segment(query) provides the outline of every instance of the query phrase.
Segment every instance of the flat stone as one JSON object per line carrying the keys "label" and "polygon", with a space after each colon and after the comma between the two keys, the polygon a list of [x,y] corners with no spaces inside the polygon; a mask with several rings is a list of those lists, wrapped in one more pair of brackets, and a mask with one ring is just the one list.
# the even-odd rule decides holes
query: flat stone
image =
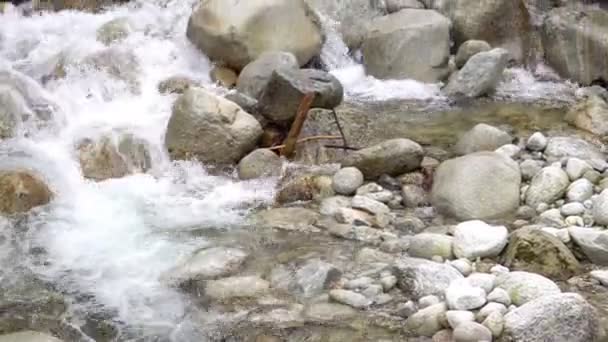
{"label": "flat stone", "polygon": [[356,292],[347,290],[336,289],[330,291],[329,294],[330,298],[337,302],[356,308],[362,309],[367,307],[371,305],[372,301],[367,298],[363,295]]}
{"label": "flat stone", "polygon": [[367,212],[375,215],[379,215],[386,214],[390,213],[390,209],[384,204],[378,201],[376,201],[368,197],[364,196],[355,196],[352,200],[351,204],[353,208],[363,210]]}
{"label": "flat stone", "polygon": [[498,338],[502,333],[504,329],[504,315],[497,311],[494,311],[486,317],[482,324],[484,326],[490,330],[494,338]]}
{"label": "flat stone", "polygon": [[319,207],[319,212],[323,215],[334,216],[338,213],[341,208],[346,208],[350,207],[351,203],[351,198],[343,196],[332,196],[334,197],[329,197],[322,200]]}
{"label": "flat stone", "polygon": [[562,206],[560,209],[562,215],[567,217],[568,216],[572,216],[581,215],[585,212],[585,208],[583,204],[579,202],[571,202],[573,203],[568,203]]}
{"label": "flat stone", "polygon": [[577,158],[569,158],[566,167],[566,172],[572,182],[582,177],[585,173],[594,169],[585,161]]}
{"label": "flat stone", "polygon": [[218,300],[225,300],[235,298],[252,297],[256,297],[269,291],[270,283],[256,276],[244,276],[242,277],[231,277],[208,281],[205,286],[205,296]]}
{"label": "flat stone", "polygon": [[181,265],[174,270],[170,272],[169,277],[181,281],[189,279],[210,279],[227,276],[232,274],[238,270],[248,258],[248,254],[244,251],[236,248],[218,247],[211,247],[197,252],[193,255]]}
{"label": "flat stone", "polygon": [[283,230],[304,231],[310,230],[312,225],[316,222],[319,217],[319,214],[309,209],[301,208],[275,208],[260,212],[255,216],[260,225]]}
{"label": "flat stone", "polygon": [[583,160],[604,159],[602,154],[596,147],[585,141],[579,138],[571,137],[554,137],[549,139],[547,146],[544,152],[548,160],[559,160],[564,157],[574,157]]}
{"label": "flat stone", "polygon": [[61,342],[63,341],[50,335],[34,331],[22,331],[18,332],[0,335],[0,342]]}
{"label": "flat stone", "polygon": [[337,303],[312,303],[305,309],[304,314],[306,317],[314,321],[326,322],[341,321],[339,320],[351,319],[356,316],[357,312],[353,308],[349,306]]}
{"label": "flat stone", "polygon": [[316,259],[317,260],[310,260],[299,269],[297,270],[295,278],[299,288],[302,292],[304,296],[308,298],[313,297],[319,294],[330,287],[332,283],[337,282],[343,273],[333,265],[329,263]]}

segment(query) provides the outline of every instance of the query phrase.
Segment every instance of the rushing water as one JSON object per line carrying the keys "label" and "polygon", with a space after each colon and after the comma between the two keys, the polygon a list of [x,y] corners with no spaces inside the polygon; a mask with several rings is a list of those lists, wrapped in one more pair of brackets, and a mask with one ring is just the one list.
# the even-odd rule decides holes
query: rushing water
{"label": "rushing water", "polygon": [[[179,233],[193,229],[229,228],[240,224],[250,202],[269,202],[272,197],[272,180],[239,182],[227,177],[209,175],[200,164],[188,162],[172,163],[163,150],[163,135],[175,96],[160,95],[157,90],[158,82],[173,75],[183,75],[198,81],[213,91],[222,92],[211,84],[209,79],[210,61],[188,42],[185,36],[186,21],[196,0],[153,0],[135,2],[97,14],[67,11],[23,16],[16,9],[0,16],[0,68],[17,70],[39,80],[52,71],[58,59],[67,66],[65,77],[48,81],[44,86],[30,85],[56,106],[51,122],[42,129],[1,143],[1,167],[24,167],[34,169],[48,181],[56,195],[53,203],[42,211],[37,210],[26,220],[30,228],[24,240],[24,249],[13,254],[3,251],[4,267],[15,266],[16,262],[30,266],[40,276],[55,283],[67,293],[84,294],[93,299],[77,301],[85,312],[99,306],[113,311],[120,320],[132,326],[140,325],[165,327],[169,330],[186,326],[187,300],[160,280],[165,272],[208,241]],[[326,25],[328,40],[322,51],[322,59],[331,72],[343,82],[349,101],[376,102],[387,100],[424,100],[436,103],[445,103],[438,84],[423,84],[412,80],[382,81],[366,76],[362,65],[350,54],[329,21]],[[150,145],[153,164],[150,172],[101,182],[92,182],[83,178],[75,151],[76,144],[82,139],[116,134],[127,131],[144,140]],[[104,23],[119,17],[128,17],[132,32],[126,40],[113,44],[112,48],[128,50],[136,55],[140,68],[136,76],[141,88],[139,92],[132,92],[127,84],[103,72],[78,67],[78,61],[107,47],[96,41],[96,31]],[[497,96],[512,99],[563,98],[574,95],[574,86],[554,81],[539,82],[529,71],[515,69],[500,87]],[[42,264],[19,252],[38,246],[45,251]],[[20,223],[2,220],[0,227],[5,230],[12,229]],[[1,276],[4,282],[19,275],[5,271]],[[176,335],[175,340],[194,340],[190,335]]]}

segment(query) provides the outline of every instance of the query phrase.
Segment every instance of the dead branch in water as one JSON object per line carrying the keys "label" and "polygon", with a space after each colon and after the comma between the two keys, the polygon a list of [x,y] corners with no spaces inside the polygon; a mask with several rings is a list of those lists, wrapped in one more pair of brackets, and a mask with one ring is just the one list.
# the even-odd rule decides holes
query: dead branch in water
{"label": "dead branch in water", "polygon": [[296,147],[297,141],[302,129],[311,105],[314,99],[315,95],[314,93],[310,93],[305,95],[301,102],[299,107],[294,121],[291,127],[287,137],[284,143],[284,147],[280,151],[281,156],[284,156],[289,159],[293,156]]}

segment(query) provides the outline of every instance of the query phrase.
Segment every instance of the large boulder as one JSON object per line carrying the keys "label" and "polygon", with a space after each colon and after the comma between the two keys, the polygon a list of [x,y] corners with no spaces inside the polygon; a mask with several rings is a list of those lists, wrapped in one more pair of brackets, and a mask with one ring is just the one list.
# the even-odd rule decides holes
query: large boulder
{"label": "large boulder", "polygon": [[550,166],[544,168],[534,176],[526,193],[526,204],[534,208],[541,203],[545,203],[550,204],[561,198],[565,194],[570,182],[569,178],[566,172],[558,167]]}
{"label": "large boulder", "polygon": [[608,12],[593,6],[567,6],[554,9],[548,13],[543,25],[541,34],[546,60],[562,77],[568,78],[583,85],[589,85],[595,81],[608,81],[608,62],[605,57],[608,53],[608,42],[605,38],[608,33]]}
{"label": "large boulder", "polygon": [[296,58],[293,54],[286,52],[274,51],[270,51],[262,54],[255,60],[245,66],[239,75],[236,86],[238,91],[255,99],[259,100],[263,92],[271,78],[274,71],[280,69],[295,70],[299,68],[298,62]]}
{"label": "large boulder", "polygon": [[458,141],[454,148],[457,153],[463,155],[481,151],[493,151],[502,146],[511,143],[512,137],[507,133],[500,129],[486,124],[480,123],[464,134]]}
{"label": "large boulder", "polygon": [[419,167],[423,157],[423,150],[421,146],[415,142],[408,139],[395,139],[388,140],[377,145],[362,149],[348,155],[342,162],[343,167],[353,166],[360,170],[367,179],[374,179],[379,177],[384,174],[395,176],[415,170]]}
{"label": "large boulder", "polygon": [[310,108],[319,108],[332,109],[338,106],[342,102],[344,90],[339,80],[329,73],[323,71],[314,69],[285,69],[275,69],[268,81],[259,101],[260,110],[265,117],[271,121],[279,124],[284,123],[288,123],[293,120],[302,101],[307,94],[314,94],[315,96]]}
{"label": "large boulder", "polygon": [[534,300],[508,313],[505,317],[504,331],[503,336],[507,341],[561,341],[576,342],[599,341],[600,335],[600,324],[597,312],[584,298],[577,294],[571,293],[566,293],[542,297]]}
{"label": "large boulder", "polygon": [[48,186],[40,179],[35,175],[27,171],[8,171],[4,170],[0,172],[0,214],[13,214],[26,212],[33,208],[49,203],[53,195]]}
{"label": "large boulder", "polygon": [[507,50],[501,48],[497,48],[489,51],[477,53],[469,59],[461,70],[451,77],[444,91],[450,96],[454,97],[473,98],[483,96],[492,93],[501,80],[509,59],[509,54]]}
{"label": "large boulder", "polygon": [[413,79],[423,82],[436,82],[447,77],[448,73],[450,20],[435,11],[416,9],[405,9],[392,14],[374,19],[371,23],[362,45],[362,52],[367,73],[381,79]]}
{"label": "large boulder", "polygon": [[518,60],[523,60],[527,55],[530,43],[529,39],[531,30],[530,19],[526,8],[521,1],[505,0],[437,0],[432,2],[432,7],[444,14],[452,21],[452,29],[454,42],[457,47],[471,39],[487,41],[492,47],[501,47],[509,51],[512,56]]}
{"label": "large boulder", "polygon": [[510,237],[510,241],[504,253],[504,265],[514,270],[518,270],[541,274],[548,277],[566,280],[576,274],[580,271],[580,266],[578,261],[566,245],[561,240],[554,236],[539,229],[526,228],[522,228],[513,232]]}
{"label": "large boulder", "polygon": [[434,206],[442,212],[464,220],[473,219],[484,219],[500,217],[515,211],[519,205],[521,176],[518,163],[496,152],[479,152],[443,162],[436,171],[431,196],[431,200]]}
{"label": "large boulder", "polygon": [[394,273],[398,279],[398,286],[404,294],[413,298],[418,299],[430,295],[442,296],[450,284],[455,280],[463,278],[462,274],[455,268],[448,264],[439,263],[423,259],[406,257],[398,260],[394,266]]}
{"label": "large boulder", "polygon": [[262,0],[240,1],[208,0],[200,4],[190,17],[187,29],[187,37],[198,48],[213,60],[219,61],[236,70],[240,70],[263,53],[270,51],[283,51],[293,53],[296,57],[300,65],[304,65],[313,57],[319,54],[323,40],[318,20],[303,0]]}
{"label": "large boulder", "polygon": [[255,118],[242,110],[239,106],[225,99],[210,93],[200,88],[188,88],[185,93],[178,98],[173,107],[173,111],[167,127],[165,143],[170,155],[174,159],[181,159],[196,158],[202,162],[209,163],[228,164],[237,162],[246,154],[255,148],[256,143],[262,134],[262,127]]}
{"label": "large boulder", "polygon": [[544,152],[546,159],[550,161],[558,161],[562,158],[567,157],[575,157],[583,160],[604,159],[603,154],[594,146],[588,142],[579,138],[573,137],[554,137],[549,139]]}

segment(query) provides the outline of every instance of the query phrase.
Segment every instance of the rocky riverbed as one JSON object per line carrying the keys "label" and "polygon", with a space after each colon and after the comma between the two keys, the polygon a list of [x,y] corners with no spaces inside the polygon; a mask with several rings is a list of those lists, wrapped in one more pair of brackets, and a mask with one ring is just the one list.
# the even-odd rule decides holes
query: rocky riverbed
{"label": "rocky riverbed", "polygon": [[[0,342],[121,341],[448,341],[608,341],[608,162],[605,141],[608,102],[605,36],[608,32],[608,11],[590,1],[286,1],[82,1],[0,2]],[[307,94],[314,95],[299,137],[316,139],[298,142],[293,158],[281,157],[281,147]]]}

